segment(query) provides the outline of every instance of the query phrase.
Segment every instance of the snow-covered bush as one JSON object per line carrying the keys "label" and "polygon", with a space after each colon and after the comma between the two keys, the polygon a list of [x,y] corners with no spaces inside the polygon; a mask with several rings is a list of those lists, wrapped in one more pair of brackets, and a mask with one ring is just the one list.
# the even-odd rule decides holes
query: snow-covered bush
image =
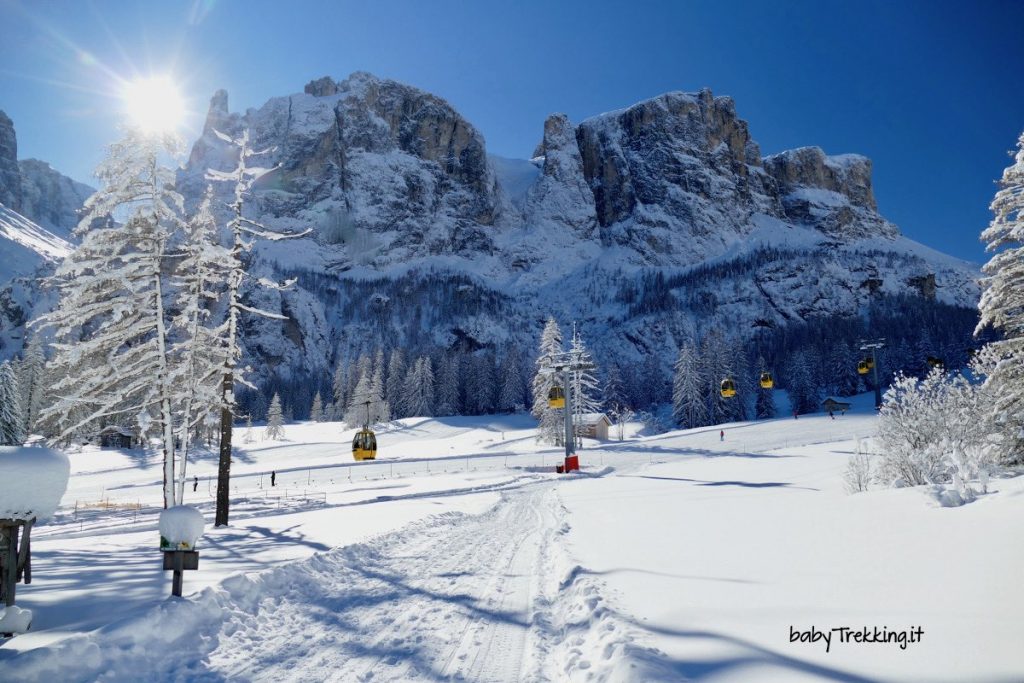
{"label": "snow-covered bush", "polygon": [[868,490],[871,479],[871,464],[870,455],[866,453],[857,453],[849,459],[844,475],[844,482],[847,492],[851,494]]}
{"label": "snow-covered bush", "polygon": [[891,485],[914,485],[948,483],[957,478],[964,483],[977,476],[980,469],[992,460],[995,443],[992,439],[991,395],[985,386],[973,383],[960,374],[950,375],[937,366],[923,379],[898,375],[885,397],[880,413],[879,433],[882,449],[877,477],[880,482]]}

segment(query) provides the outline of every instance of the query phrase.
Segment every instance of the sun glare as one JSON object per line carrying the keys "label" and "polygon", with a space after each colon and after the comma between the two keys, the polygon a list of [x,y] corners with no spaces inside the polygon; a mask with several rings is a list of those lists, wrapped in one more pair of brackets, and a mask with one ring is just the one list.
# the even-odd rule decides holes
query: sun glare
{"label": "sun glare", "polygon": [[122,95],[130,121],[147,133],[173,132],[183,121],[185,109],[183,100],[175,83],[166,75],[132,81],[126,84],[123,90]]}

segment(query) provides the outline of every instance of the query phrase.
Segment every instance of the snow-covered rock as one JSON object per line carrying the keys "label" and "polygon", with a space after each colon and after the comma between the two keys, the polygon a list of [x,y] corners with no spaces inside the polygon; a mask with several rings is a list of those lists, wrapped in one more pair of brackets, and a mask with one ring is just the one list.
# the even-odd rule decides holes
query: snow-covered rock
{"label": "snow-covered rock", "polygon": [[31,447],[0,446],[0,518],[8,519],[45,521],[52,516],[67,488],[70,469],[69,460],[64,453],[47,448]]}
{"label": "snow-covered rock", "polygon": [[162,540],[166,540],[172,549],[194,550],[197,541],[202,536],[205,526],[205,522],[201,513],[194,507],[186,505],[180,505],[165,509],[160,513],[159,522],[159,530]]}

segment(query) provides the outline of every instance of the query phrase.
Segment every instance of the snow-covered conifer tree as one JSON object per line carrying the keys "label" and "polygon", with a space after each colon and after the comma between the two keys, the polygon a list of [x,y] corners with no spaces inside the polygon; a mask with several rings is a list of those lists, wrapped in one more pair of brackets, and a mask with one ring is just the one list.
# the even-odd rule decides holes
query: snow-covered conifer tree
{"label": "snow-covered conifer tree", "polygon": [[465,376],[466,408],[469,413],[479,415],[493,412],[498,388],[496,375],[495,358],[492,351],[483,351],[470,356],[467,363],[468,369]]}
{"label": "snow-covered conifer tree", "polygon": [[331,414],[331,418],[340,420],[344,417],[343,413],[345,408],[348,404],[348,365],[339,352],[337,363],[333,377],[332,384],[332,392],[334,409]]}
{"label": "snow-covered conifer tree", "polygon": [[405,355],[402,349],[397,348],[392,350],[388,361],[387,374],[385,385],[384,398],[388,402],[393,418],[400,418],[413,414],[403,401],[405,390],[405,384],[410,368],[406,367]]}
{"label": "snow-covered conifer tree", "polygon": [[562,352],[562,339],[561,332],[554,318],[550,317],[547,321],[541,335],[538,357],[536,361],[536,370],[532,383],[533,404],[531,412],[539,421],[538,439],[550,443],[560,443],[565,431],[562,410],[549,408],[548,395],[552,386],[561,385],[562,379],[549,372],[552,358]]}
{"label": "snow-covered conifer tree", "polygon": [[319,422],[323,421],[324,410],[323,409],[322,400],[320,391],[317,391],[313,400],[310,412],[310,419],[315,422]]}
{"label": "snow-covered conifer tree", "polygon": [[9,361],[0,362],[0,445],[11,445],[18,446],[22,445],[25,439],[24,422],[21,393],[13,367]]}
{"label": "snow-covered conifer tree", "polygon": [[434,376],[432,363],[429,357],[422,357],[417,359],[407,374],[403,394],[403,403],[406,407],[409,416],[420,416],[424,417],[433,415],[434,403]]}
{"label": "snow-covered conifer tree", "polygon": [[272,440],[278,440],[282,438],[284,434],[283,425],[283,412],[281,402],[279,395],[275,393],[271,401],[267,417],[267,425],[265,431],[266,438]]}
{"label": "snow-covered conifer tree", "polygon": [[696,346],[690,341],[684,341],[680,348],[674,367],[673,396],[673,417],[682,428],[693,428],[708,424],[706,395],[708,382],[703,375],[703,369],[698,359]]}
{"label": "snow-covered conifer tree", "polygon": [[[754,407],[755,419],[770,419],[775,417],[777,413],[774,398],[774,390],[761,388],[758,384],[756,389],[757,393]],[[760,375],[767,370],[766,364],[763,357],[758,357],[756,365],[757,369],[755,379],[759,382]]]}
{"label": "snow-covered conifer tree", "polygon": [[438,368],[435,394],[436,414],[441,416],[454,415],[458,414],[460,405],[459,396],[461,365],[460,357],[456,354],[452,354],[441,358]]}
{"label": "snow-covered conifer tree", "polygon": [[[242,302],[242,286],[247,276],[245,256],[254,246],[248,238],[276,240],[302,236],[309,231],[292,235],[275,232],[244,216],[244,201],[254,182],[270,169],[249,166],[249,159],[266,151],[255,151],[250,146],[248,129],[235,139],[215,130],[215,134],[230,146],[237,157],[236,167],[231,171],[208,170],[207,179],[234,183],[234,199],[230,206],[232,215],[228,225],[232,238],[228,261],[225,265],[228,272],[226,290],[227,308],[226,319],[220,330],[225,350],[225,359],[222,369],[220,406],[221,410],[218,478],[215,527],[228,524],[229,508],[230,468],[232,448],[232,430],[236,406],[234,386],[237,381],[249,386],[239,371],[238,365],[242,352],[238,337],[239,318],[245,312],[273,319],[286,320],[287,316],[251,307]],[[291,285],[294,280],[280,285],[260,277],[257,284],[272,289],[284,289]]]}
{"label": "snow-covered conifer tree", "polygon": [[[602,403],[600,399],[600,385],[596,377],[596,370],[584,369],[572,371],[572,400],[574,432],[579,440],[585,430],[582,415],[600,412],[602,408]],[[593,360],[580,334],[574,325],[574,331],[570,349],[574,362],[584,365],[594,365]]]}
{"label": "snow-covered conifer tree", "polygon": [[21,404],[23,408],[23,431],[27,436],[34,429],[43,405],[46,388],[45,358],[39,334],[33,335],[25,349],[22,360],[18,367],[17,377],[21,394]]}
{"label": "snow-covered conifer tree", "polygon": [[174,279],[177,286],[177,312],[172,325],[180,333],[178,340],[171,346],[173,399],[175,408],[182,416],[178,430],[179,450],[175,499],[176,505],[183,502],[190,438],[193,430],[204,422],[208,415],[220,407],[220,393],[225,355],[225,347],[222,330],[209,324],[211,308],[220,298],[223,284],[227,278],[226,264],[231,260],[228,251],[216,242],[217,225],[212,212],[212,189],[208,188],[195,214],[187,223],[185,240],[181,247],[183,256],[177,264]]}
{"label": "snow-covered conifer tree", "polygon": [[130,128],[122,140],[112,145],[107,157],[96,170],[103,187],[86,201],[82,219],[75,233],[82,241],[58,268],[53,280],[61,297],[57,308],[42,318],[43,325],[53,328],[56,339],[53,364],[60,374],[52,389],[57,398],[43,413],[74,418],[61,420],[60,437],[67,438],[90,423],[119,417],[126,421],[136,418],[147,433],[151,424],[163,441],[164,506],[173,505],[175,450],[172,388],[168,358],[168,325],[164,308],[166,249],[172,234],[182,228],[182,197],[174,190],[175,172],[158,164],[160,154],[177,155],[179,142],[172,136],[147,135]]}
{"label": "snow-covered conifer tree", "polygon": [[1012,164],[1005,169],[990,208],[995,216],[981,236],[992,256],[984,268],[983,293],[979,304],[980,316],[977,332],[990,325],[1003,331],[1003,339],[990,343],[998,361],[986,380],[992,388],[996,403],[995,408],[1002,416],[1003,458],[1013,462],[1024,461],[1024,331],[1024,133],[1018,140],[1018,147]]}
{"label": "snow-covered conifer tree", "polygon": [[523,380],[520,355],[514,346],[509,345],[506,349],[499,368],[500,385],[496,408],[501,412],[513,412],[521,409],[524,405],[525,384]]}

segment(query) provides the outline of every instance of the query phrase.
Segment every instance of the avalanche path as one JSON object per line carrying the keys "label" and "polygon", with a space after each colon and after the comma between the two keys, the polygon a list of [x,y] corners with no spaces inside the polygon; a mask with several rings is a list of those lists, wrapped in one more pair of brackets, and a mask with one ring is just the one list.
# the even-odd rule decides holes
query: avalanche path
{"label": "avalanche path", "polygon": [[[505,492],[496,507],[483,515],[441,514],[366,543],[335,549],[266,571],[235,576],[186,600],[170,600],[144,614],[11,660],[19,681],[47,680],[58,674],[65,680],[135,681],[142,670],[149,680],[254,680],[407,681],[411,680],[508,681],[604,677],[593,653],[609,667],[614,654],[620,658],[632,637],[603,607],[599,584],[569,565],[560,542],[567,530],[558,493],[559,481],[544,480]],[[69,671],[66,661],[81,663]]]}

